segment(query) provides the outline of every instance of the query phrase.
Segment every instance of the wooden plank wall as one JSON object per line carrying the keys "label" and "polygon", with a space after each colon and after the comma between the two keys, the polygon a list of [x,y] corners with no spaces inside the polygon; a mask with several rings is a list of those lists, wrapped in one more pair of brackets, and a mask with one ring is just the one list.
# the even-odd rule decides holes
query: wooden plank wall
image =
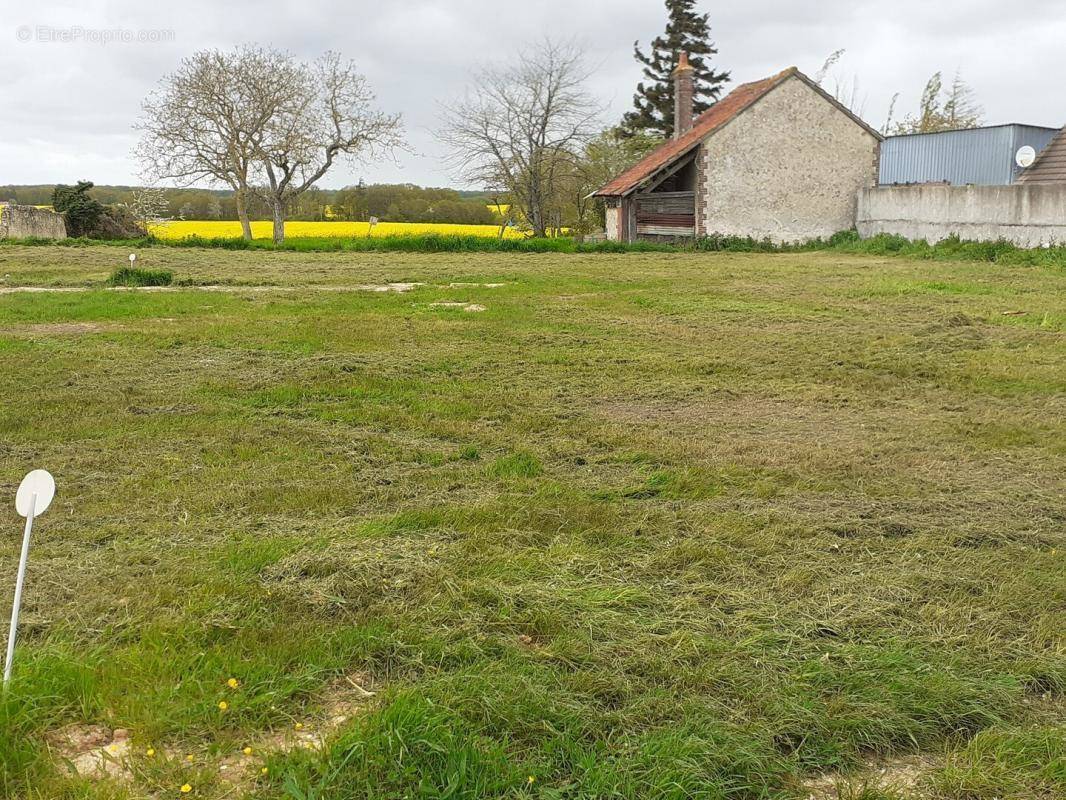
{"label": "wooden plank wall", "polygon": [[692,236],[695,231],[695,192],[659,192],[640,195],[635,197],[636,213],[636,230],[638,234],[666,236]]}

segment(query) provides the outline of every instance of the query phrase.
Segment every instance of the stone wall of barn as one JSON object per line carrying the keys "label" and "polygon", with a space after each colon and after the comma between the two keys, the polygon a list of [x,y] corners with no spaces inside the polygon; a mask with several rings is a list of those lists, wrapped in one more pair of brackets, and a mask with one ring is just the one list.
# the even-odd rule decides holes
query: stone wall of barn
{"label": "stone wall of barn", "polygon": [[42,209],[30,206],[7,203],[0,203],[0,238],[48,238],[59,239],[66,238],[67,233],[63,216],[47,209]]}
{"label": "stone wall of barn", "polygon": [[622,224],[621,220],[622,208],[622,204],[618,198],[608,198],[605,202],[605,230],[607,239],[613,241],[620,241],[622,238]]}
{"label": "stone wall of barn", "polygon": [[770,239],[778,243],[804,241],[855,227],[858,190],[877,184],[879,140],[801,79],[793,76],[708,138],[701,148],[699,170],[701,185],[697,194],[697,235],[718,234]]}

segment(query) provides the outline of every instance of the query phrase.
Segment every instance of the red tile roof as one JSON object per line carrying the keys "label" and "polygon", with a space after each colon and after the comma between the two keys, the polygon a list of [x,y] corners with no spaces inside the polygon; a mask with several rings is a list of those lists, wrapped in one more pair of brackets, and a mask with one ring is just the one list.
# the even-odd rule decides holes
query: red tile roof
{"label": "red tile roof", "polygon": [[660,170],[695,148],[710,135],[728,123],[789,78],[796,75],[874,135],[880,137],[876,132],[827,94],[794,66],[770,78],[741,85],[697,118],[691,129],[678,138],[666,142],[643,159],[597,191],[595,196],[621,196],[629,193]]}
{"label": "red tile roof", "polygon": [[697,118],[690,129],[679,137],[665,143],[596,192],[597,196],[614,196],[627,194],[640,183],[695,147],[710,134],[733,119],[784,80],[797,72],[795,67],[770,78],[741,85]]}

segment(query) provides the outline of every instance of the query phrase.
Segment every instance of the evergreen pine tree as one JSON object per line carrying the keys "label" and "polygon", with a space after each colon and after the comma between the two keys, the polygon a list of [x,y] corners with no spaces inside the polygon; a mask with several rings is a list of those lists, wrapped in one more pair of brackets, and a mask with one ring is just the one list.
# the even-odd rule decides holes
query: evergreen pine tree
{"label": "evergreen pine tree", "polygon": [[622,127],[630,135],[641,132],[661,135],[668,138],[672,136],[674,124],[674,89],[673,74],[680,52],[685,51],[695,72],[694,112],[698,115],[710,108],[719,98],[723,85],[729,81],[730,73],[715,71],[707,62],[718,52],[710,38],[708,14],[701,14],[694,10],[695,0],[664,0],[669,15],[665,34],[654,39],[647,55],[641,50],[639,41],[634,43],[635,58],[643,65],[643,73],[646,80],[639,83],[634,98],[635,109],[624,116]]}

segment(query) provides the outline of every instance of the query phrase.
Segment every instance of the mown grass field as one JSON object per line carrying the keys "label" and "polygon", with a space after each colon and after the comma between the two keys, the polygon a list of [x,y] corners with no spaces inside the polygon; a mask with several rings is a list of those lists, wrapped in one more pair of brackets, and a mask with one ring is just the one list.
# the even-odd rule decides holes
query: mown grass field
{"label": "mown grass field", "polygon": [[[564,255],[237,252],[160,248],[142,252],[142,267],[173,269],[176,279],[227,287],[107,291],[102,284],[127,256],[121,249],[0,246],[1,494],[10,498],[27,469],[47,466],[60,490],[34,534],[15,683],[0,703],[0,793],[12,798],[724,798],[1017,799],[1066,797],[1066,274],[1061,269],[815,253]],[[114,781],[73,776],[74,739],[90,732],[119,752]],[[4,500],[0,614],[6,620],[22,527]],[[396,282],[425,284],[403,292],[363,289]],[[8,291],[18,285],[78,289],[59,292]]]}

